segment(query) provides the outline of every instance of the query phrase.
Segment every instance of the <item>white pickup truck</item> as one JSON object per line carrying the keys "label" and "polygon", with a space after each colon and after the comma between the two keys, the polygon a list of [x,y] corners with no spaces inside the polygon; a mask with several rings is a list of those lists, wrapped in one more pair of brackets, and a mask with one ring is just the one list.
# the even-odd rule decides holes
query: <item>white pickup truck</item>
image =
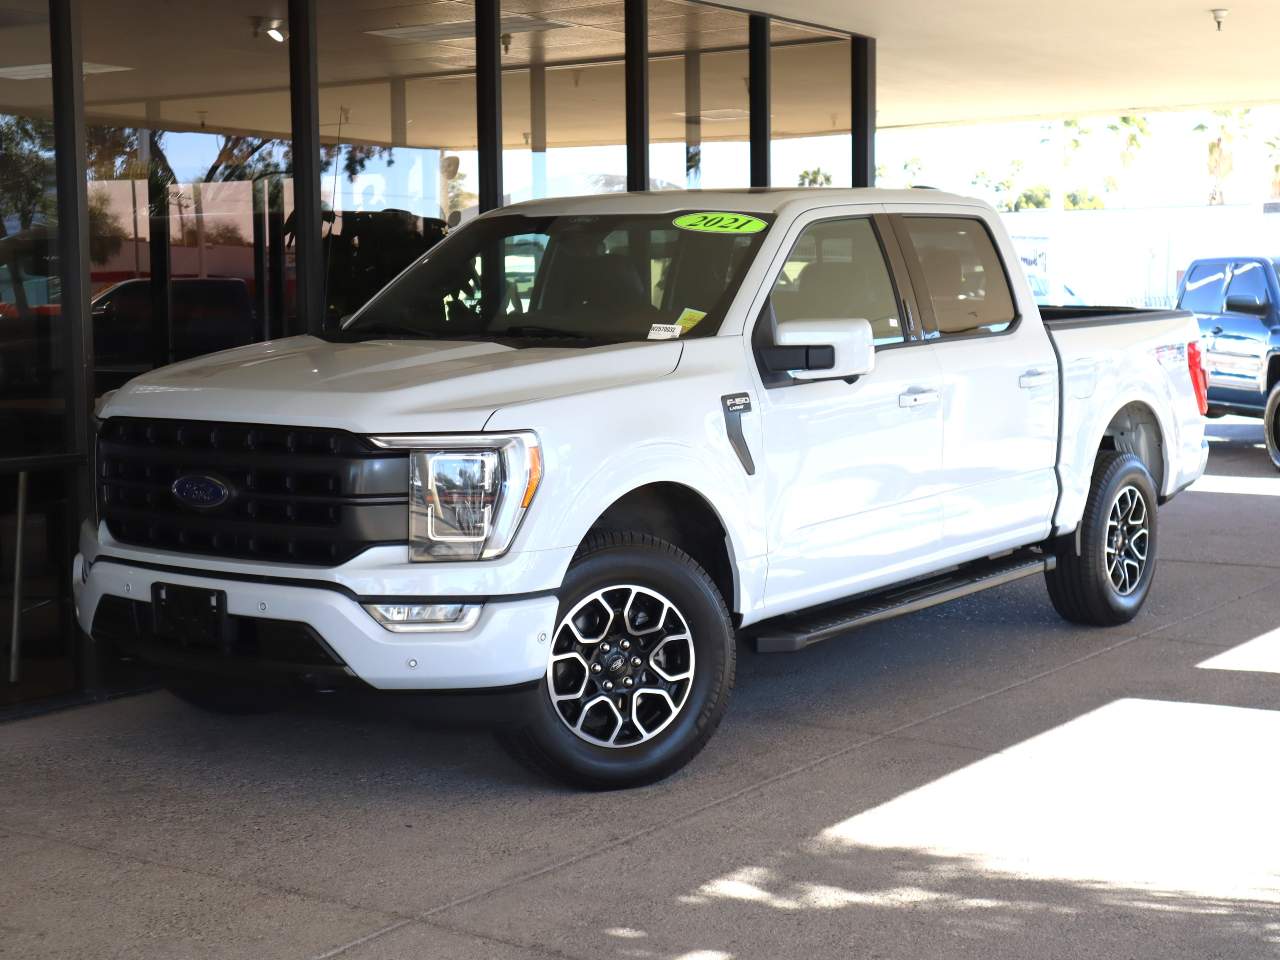
{"label": "white pickup truck", "polygon": [[135,379],[101,404],[97,451],[98,517],[84,525],[74,571],[79,622],[86,631],[163,667],[174,692],[212,710],[263,708],[281,687],[505,692],[522,706],[500,736],[519,756],[572,783],[599,789],[653,782],[689,762],[714,732],[728,704],[739,637],[761,651],[793,651],[860,625],[1041,573],[1055,608],[1071,622],[1109,626],[1137,615],[1156,570],[1157,507],[1203,473],[1205,388],[1194,318],[1183,313],[1037,308],[999,218],[986,204],[933,191],[783,190],[616,195],[535,202],[490,212],[454,232],[329,335],[260,343],[170,366]]}

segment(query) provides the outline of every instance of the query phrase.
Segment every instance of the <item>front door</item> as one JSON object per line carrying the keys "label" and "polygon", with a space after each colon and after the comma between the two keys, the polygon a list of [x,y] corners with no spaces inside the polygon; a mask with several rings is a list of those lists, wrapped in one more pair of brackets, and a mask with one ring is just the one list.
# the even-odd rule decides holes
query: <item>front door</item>
{"label": "front door", "polygon": [[1269,338],[1266,314],[1270,312],[1271,294],[1269,279],[1270,267],[1261,261],[1244,261],[1231,264],[1222,311],[1201,326],[1203,334],[1207,334],[1207,375],[1216,400],[1260,408],[1265,402]]}
{"label": "front door", "polygon": [[840,379],[802,382],[769,372],[761,362],[763,443],[767,452],[768,572],[765,593],[770,612],[779,613],[841,597],[913,576],[937,549],[942,517],[937,491],[942,450],[941,375],[932,349],[910,327],[906,301],[895,288],[886,254],[898,256],[893,238],[869,216],[831,217],[801,222],[760,317],[753,341],[758,361],[780,319],[869,319],[877,345],[875,371],[850,383]]}

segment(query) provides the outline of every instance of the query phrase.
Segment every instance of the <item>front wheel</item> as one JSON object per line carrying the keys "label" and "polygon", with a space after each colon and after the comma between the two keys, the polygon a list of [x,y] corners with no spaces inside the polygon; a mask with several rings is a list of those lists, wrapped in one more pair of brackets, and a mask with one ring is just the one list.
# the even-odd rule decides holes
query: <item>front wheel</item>
{"label": "front wheel", "polygon": [[1273,464],[1276,468],[1280,470],[1280,380],[1270,390],[1264,414],[1264,430],[1266,442],[1266,448]]}
{"label": "front wheel", "polygon": [[710,576],[687,554],[665,541],[639,533],[593,533],[575,558],[562,587],[557,625],[550,644],[547,671],[521,725],[502,734],[502,742],[519,759],[569,784],[594,790],[638,786],[664,778],[690,761],[712,736],[724,713],[734,678],[736,649],[728,609]]}
{"label": "front wheel", "polygon": [[1094,468],[1092,483],[1077,538],[1069,536],[1058,552],[1056,568],[1046,573],[1048,590],[1055,609],[1068,621],[1087,625],[1114,626],[1133,620],[1145,602],[1154,575],[1157,526],[1157,496],[1153,479],[1143,462],[1133,454],[1107,451],[1099,455]]}

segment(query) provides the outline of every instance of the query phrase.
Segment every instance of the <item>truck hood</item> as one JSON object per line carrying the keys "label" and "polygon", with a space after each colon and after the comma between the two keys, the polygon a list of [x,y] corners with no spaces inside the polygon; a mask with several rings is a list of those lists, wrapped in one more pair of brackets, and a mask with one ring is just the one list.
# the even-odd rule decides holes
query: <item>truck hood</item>
{"label": "truck hood", "polygon": [[629,343],[588,348],[544,347],[515,348],[491,342],[393,340],[335,344],[307,335],[241,347],[161,368],[134,379],[111,396],[99,416],[131,416],[333,427],[359,433],[479,431],[501,406],[657,379],[673,372],[682,352],[678,342]]}

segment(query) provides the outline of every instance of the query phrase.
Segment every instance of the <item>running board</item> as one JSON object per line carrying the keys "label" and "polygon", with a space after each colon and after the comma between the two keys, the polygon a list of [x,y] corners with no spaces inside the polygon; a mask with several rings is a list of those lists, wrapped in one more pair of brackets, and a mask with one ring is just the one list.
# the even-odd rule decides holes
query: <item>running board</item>
{"label": "running board", "polygon": [[762,653],[793,652],[844,633],[858,627],[904,615],[1000,586],[1053,569],[1056,565],[1056,557],[1032,551],[1022,551],[1002,558],[980,560],[959,567],[947,573],[843,601],[765,621],[747,632],[754,637],[756,651]]}

